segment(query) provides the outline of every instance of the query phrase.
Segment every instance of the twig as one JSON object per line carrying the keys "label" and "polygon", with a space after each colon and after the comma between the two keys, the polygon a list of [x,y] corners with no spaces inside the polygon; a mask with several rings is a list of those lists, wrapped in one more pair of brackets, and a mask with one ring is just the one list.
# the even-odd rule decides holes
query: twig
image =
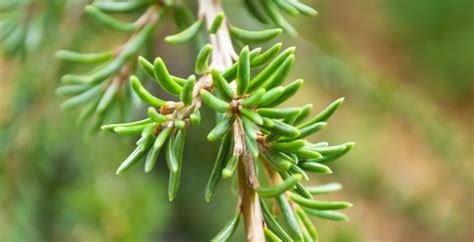
{"label": "twig", "polygon": [[245,222],[246,240],[250,242],[259,241],[265,241],[264,237],[263,226],[264,224],[258,195],[255,190],[259,185],[255,170],[255,162],[252,154],[247,149],[245,143],[245,137],[241,120],[237,118],[233,125],[234,125],[234,130],[238,131],[238,135],[240,139],[235,140],[236,144],[238,142],[242,143],[243,153],[239,158],[238,171],[240,195],[242,200],[241,209]]}
{"label": "twig", "polygon": [[[246,236],[246,240],[252,242],[265,241],[263,229],[263,219],[258,195],[254,189],[259,186],[255,171],[255,162],[253,157],[247,149],[245,141],[245,136],[241,120],[238,117],[233,124],[234,140],[235,146],[242,150],[239,159],[238,169],[239,185],[239,198],[240,210],[244,217]],[[216,33],[210,36],[210,41],[213,47],[212,67],[220,71],[224,70],[232,65],[237,56],[233,47],[229,32],[226,24],[222,24]],[[199,0],[199,17],[204,18],[208,29],[215,18],[222,10],[220,0]],[[194,94],[199,94],[199,89],[206,85],[212,79],[208,76],[204,76],[196,87]],[[201,99],[195,99],[200,105]]]}

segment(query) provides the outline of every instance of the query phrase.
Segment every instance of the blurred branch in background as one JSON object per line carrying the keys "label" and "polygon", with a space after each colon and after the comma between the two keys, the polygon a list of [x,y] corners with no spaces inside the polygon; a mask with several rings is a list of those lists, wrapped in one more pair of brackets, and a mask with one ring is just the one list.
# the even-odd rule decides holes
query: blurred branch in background
{"label": "blurred branch in background", "polygon": [[[117,158],[126,154],[120,152],[125,145],[98,137],[93,138],[100,140],[101,146],[91,145],[84,137],[82,130],[69,116],[59,113],[57,99],[53,93],[57,85],[59,65],[52,58],[52,54],[59,46],[69,42],[75,42],[86,37],[93,37],[94,30],[81,23],[83,1],[68,5],[68,16],[62,23],[60,30],[55,30],[61,38],[57,38],[53,35],[47,36],[40,49],[32,58],[24,58],[21,63],[1,60],[0,71],[2,78],[1,86],[2,110],[6,110],[0,114],[0,187],[0,241],[149,241],[155,233],[160,234],[169,213],[162,195],[156,192],[163,185],[153,176],[143,176],[139,174],[130,174],[126,182],[122,177],[119,181],[111,172],[113,164],[103,161]],[[80,30],[74,34],[68,34],[73,25]],[[9,107],[3,108],[4,103]]]}
{"label": "blurred branch in background", "polygon": [[31,54],[43,47],[45,43],[51,35],[55,35],[59,24],[63,14],[64,6],[67,0],[45,0],[41,1],[21,0],[3,0],[0,4],[0,42],[2,46],[2,52],[7,56],[21,55],[24,59],[28,54]]}

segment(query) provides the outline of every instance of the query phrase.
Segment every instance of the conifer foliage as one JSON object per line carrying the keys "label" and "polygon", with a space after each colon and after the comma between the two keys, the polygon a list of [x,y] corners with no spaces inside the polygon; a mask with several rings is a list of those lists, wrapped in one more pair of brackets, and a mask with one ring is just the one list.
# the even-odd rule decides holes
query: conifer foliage
{"label": "conifer foliage", "polygon": [[[85,7],[85,13],[106,27],[130,35],[127,42],[110,50],[97,53],[81,53],[63,50],[56,53],[58,58],[79,63],[92,63],[98,66],[85,74],[67,74],[62,77],[63,84],[56,93],[69,98],[61,105],[65,109],[81,108],[80,120],[94,119],[93,127],[100,127],[104,130],[121,135],[139,136],[136,147],[117,169],[119,174],[136,165],[143,165],[145,172],[153,171],[160,153],[164,152],[169,173],[168,195],[170,201],[175,200],[180,184],[181,170],[186,168],[187,160],[183,160],[186,132],[190,128],[197,128],[201,120],[201,109],[203,104],[215,111],[218,121],[206,137],[211,142],[220,142],[219,150],[204,193],[205,200],[210,201],[220,180],[237,176],[239,187],[236,210],[228,222],[211,241],[227,241],[238,226],[241,216],[244,221],[247,241],[318,241],[318,234],[309,217],[313,216],[329,220],[344,221],[349,218],[338,210],[353,206],[349,202],[318,200],[315,196],[341,190],[341,185],[334,183],[310,187],[304,185],[312,173],[323,175],[332,173],[330,163],[346,154],[355,144],[351,142],[334,145],[325,142],[311,143],[304,138],[323,129],[330,118],[343,103],[343,98],[336,100],[311,117],[312,105],[308,104],[298,107],[280,107],[284,102],[296,95],[303,84],[304,80],[287,81],[288,74],[295,61],[295,47],[284,48],[282,43],[277,43],[266,49],[248,46],[271,41],[280,34],[296,35],[296,30],[286,21],[286,16],[313,16],[317,14],[315,10],[297,0],[243,0],[242,4],[262,24],[274,26],[264,30],[246,30],[231,23],[218,0],[199,0],[197,15],[193,13],[188,5],[180,1],[133,0],[127,1],[96,1]],[[172,13],[181,32],[166,37],[165,41],[170,44],[199,43],[193,41],[199,36],[207,36],[208,43],[200,47],[195,62],[195,67],[187,77],[179,77],[171,73],[162,58],[147,59],[142,56],[148,41],[152,40],[157,25],[165,21],[164,15]],[[129,123],[103,124],[114,108],[123,108],[136,97],[148,106],[146,118]],[[138,74],[143,72],[163,91],[176,98],[167,101],[144,87],[144,77]],[[134,22],[126,22],[116,16],[142,13]]]}

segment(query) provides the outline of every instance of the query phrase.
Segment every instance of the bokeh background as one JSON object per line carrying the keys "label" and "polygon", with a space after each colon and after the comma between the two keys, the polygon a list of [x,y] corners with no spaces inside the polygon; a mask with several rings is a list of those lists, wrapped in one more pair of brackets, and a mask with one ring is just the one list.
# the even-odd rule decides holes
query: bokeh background
{"label": "bokeh background", "polygon": [[[286,46],[297,45],[297,61],[290,77],[306,79],[304,88],[288,105],[314,104],[317,110],[339,97],[346,96],[346,101],[324,131],[310,138],[335,143],[354,141],[358,144],[349,154],[334,164],[334,174],[330,176],[313,176],[315,182],[338,181],[346,188],[332,197],[352,201],[356,205],[347,211],[351,221],[342,224],[314,219],[323,241],[346,242],[396,242],[400,241],[419,242],[474,241],[473,97],[474,93],[474,0],[304,0],[320,12],[317,18],[290,18],[301,35],[296,38],[281,37]],[[0,241],[205,241],[213,236],[230,217],[235,205],[235,195],[229,182],[222,182],[213,201],[208,204],[204,202],[203,191],[215,157],[216,145],[206,141],[205,135],[210,129],[214,119],[208,117],[201,126],[192,128],[187,137],[182,185],[177,200],[169,204],[166,195],[167,174],[161,161],[158,171],[146,175],[139,167],[117,177],[113,171],[132,149],[134,140],[103,133],[87,135],[86,128],[75,124],[77,112],[66,113],[59,110],[60,99],[53,94],[62,73],[76,69],[54,59],[52,53],[61,47],[77,50],[102,50],[120,43],[127,37],[104,29],[83,17],[81,11],[86,1],[68,1],[55,31],[38,51],[23,57],[1,57],[0,62]],[[177,29],[169,20],[157,34],[155,55],[163,56],[174,73],[186,74],[193,65],[193,49],[189,47],[171,47],[163,43],[162,38]],[[225,0],[224,4],[231,21],[237,26],[257,29],[261,28],[244,9],[240,0]],[[143,117],[143,109],[138,108],[133,117]],[[235,241],[241,241],[242,226]]]}

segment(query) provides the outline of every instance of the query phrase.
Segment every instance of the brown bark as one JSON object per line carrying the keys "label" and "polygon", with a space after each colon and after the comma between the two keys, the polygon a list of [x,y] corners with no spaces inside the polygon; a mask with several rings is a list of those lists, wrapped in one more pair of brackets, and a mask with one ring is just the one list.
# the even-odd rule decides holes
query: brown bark
{"label": "brown bark", "polygon": [[[265,241],[263,227],[263,218],[258,195],[254,189],[259,186],[258,179],[256,175],[255,165],[255,161],[253,156],[247,149],[245,145],[243,145],[242,155],[240,157],[238,168],[239,186],[241,201],[241,211],[244,217],[246,236],[246,240],[250,242]],[[234,126],[234,130],[239,130],[238,136],[240,137],[239,142],[245,143],[245,139],[242,124],[240,119],[236,119]]]}

